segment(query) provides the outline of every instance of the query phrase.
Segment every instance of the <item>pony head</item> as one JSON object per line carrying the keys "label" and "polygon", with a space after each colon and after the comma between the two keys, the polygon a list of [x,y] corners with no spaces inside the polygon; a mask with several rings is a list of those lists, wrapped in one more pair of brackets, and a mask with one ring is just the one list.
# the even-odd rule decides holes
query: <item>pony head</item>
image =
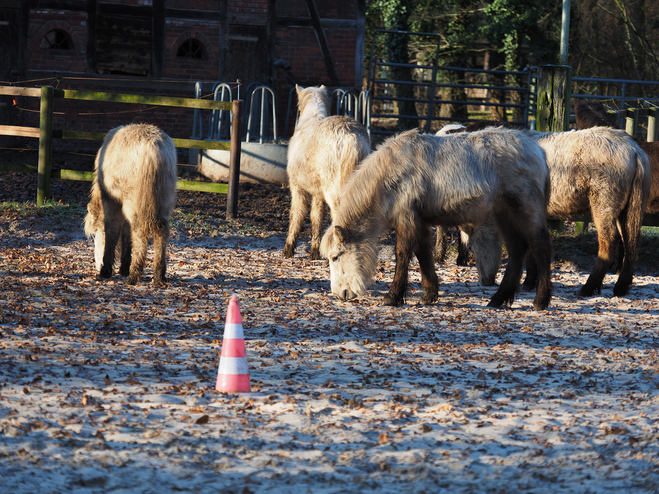
{"label": "pony head", "polygon": [[329,116],[330,100],[327,88],[323,85],[316,87],[311,87],[301,88],[296,84],[296,90],[298,98],[298,104],[300,115],[300,121],[307,117],[324,118]]}
{"label": "pony head", "polygon": [[345,227],[338,225],[331,225],[323,237],[320,248],[321,254],[329,260],[330,270],[330,277],[332,294],[338,299],[343,301],[352,300],[360,297],[364,294],[374,275],[378,256],[377,240],[366,238],[359,238]]}
{"label": "pony head", "polygon": [[105,244],[104,220],[102,208],[99,202],[93,200],[87,205],[88,212],[84,220],[84,233],[89,238],[94,237],[94,252],[96,269],[100,272],[102,266]]}

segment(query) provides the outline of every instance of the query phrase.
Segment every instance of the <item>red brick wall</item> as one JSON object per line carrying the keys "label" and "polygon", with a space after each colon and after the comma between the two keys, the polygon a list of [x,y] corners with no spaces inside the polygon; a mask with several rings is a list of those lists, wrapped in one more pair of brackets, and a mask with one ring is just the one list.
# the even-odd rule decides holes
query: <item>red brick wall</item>
{"label": "red brick wall", "polygon": [[[31,12],[28,36],[29,40],[28,45],[27,64],[30,69],[39,70],[50,70],[70,72],[85,72],[85,58],[87,38],[86,27],[87,13],[36,10]],[[43,37],[54,29],[59,29],[69,34],[73,43],[73,50],[68,50],[47,49],[42,46]]]}
{"label": "red brick wall", "polygon": [[[194,97],[194,81],[205,80],[204,91],[209,93],[220,72],[220,26],[216,20],[203,21],[167,18],[165,32],[164,81],[191,81],[178,90],[164,89],[168,84],[145,77],[98,76],[86,73],[87,17],[86,12],[35,9],[30,11],[29,46],[27,57],[27,70],[58,75],[62,78],[60,88],[132,93],[148,93],[166,96]],[[192,135],[193,111],[173,108],[143,108],[139,106],[91,102],[76,102],[57,100],[54,108],[63,115],[55,115],[55,128],[75,130],[106,131],[115,126],[142,119],[160,126],[173,137],[188,137]],[[331,84],[313,27],[308,26],[276,26],[275,56],[291,63],[293,73],[303,85]],[[342,87],[351,87],[355,81],[355,32],[350,30],[332,28],[325,31]],[[258,24],[264,25],[267,14],[268,0],[235,0],[228,3],[229,19],[233,13],[242,23],[250,14],[259,16]],[[316,2],[322,19],[356,19],[354,0],[335,0],[331,2]],[[69,34],[74,44],[74,50],[48,50],[41,47],[41,40],[51,29],[61,29]],[[213,12],[216,16],[221,0],[166,0],[166,8]],[[292,86],[280,69],[275,72],[274,88],[278,99],[279,122],[283,124],[290,91]],[[309,14],[304,0],[277,1],[277,17],[298,17],[308,20]],[[206,47],[205,60],[176,57],[180,44],[191,37],[198,40]],[[117,5],[151,5],[149,0],[114,0]],[[24,119],[36,121],[35,114],[24,113]],[[38,102],[34,100],[25,103],[38,111]],[[84,81],[91,77],[96,77],[93,84]],[[104,88],[104,80],[111,81]],[[266,57],[263,53],[254,56]]]}
{"label": "red brick wall", "polygon": [[[220,44],[219,31],[216,23],[210,22],[205,23],[194,20],[167,19],[165,34],[166,38],[165,47],[164,76],[168,78],[178,79],[213,80],[217,79],[219,71]],[[182,43],[189,39],[196,39],[205,46],[205,59],[197,59],[176,57],[177,52]]]}

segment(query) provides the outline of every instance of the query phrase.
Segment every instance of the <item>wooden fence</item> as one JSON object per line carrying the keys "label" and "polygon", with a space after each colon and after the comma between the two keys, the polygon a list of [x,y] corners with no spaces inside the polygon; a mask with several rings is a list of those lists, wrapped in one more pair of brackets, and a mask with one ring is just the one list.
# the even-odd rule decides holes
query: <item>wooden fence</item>
{"label": "wooden fence", "polygon": [[0,95],[31,97],[40,97],[40,127],[27,127],[0,125],[0,135],[30,137],[39,139],[39,152],[38,167],[19,164],[0,163],[0,170],[33,173],[38,173],[37,204],[42,206],[50,197],[50,178],[92,181],[95,173],[72,170],[51,170],[52,156],[52,138],[69,139],[103,140],[107,133],[53,129],[53,114],[54,100],[58,98],[119,103],[125,103],[213,110],[232,111],[232,129],[230,142],[172,138],[178,148],[230,150],[230,160],[228,184],[178,180],[177,189],[222,193],[227,193],[227,218],[237,218],[242,130],[242,117],[243,103],[241,99],[230,102],[213,101],[198,99],[115,93],[111,93],[57,89],[50,86],[44,86],[40,88],[27,88],[8,86],[0,86]]}
{"label": "wooden fence", "polygon": [[659,127],[657,125],[657,119],[659,116],[659,108],[646,108],[636,109],[633,108],[624,110],[616,112],[619,117],[624,117],[625,121],[625,131],[630,135],[634,137],[638,136],[639,127],[641,118],[647,118],[646,132],[647,132],[646,140],[649,142],[656,142],[657,140]]}

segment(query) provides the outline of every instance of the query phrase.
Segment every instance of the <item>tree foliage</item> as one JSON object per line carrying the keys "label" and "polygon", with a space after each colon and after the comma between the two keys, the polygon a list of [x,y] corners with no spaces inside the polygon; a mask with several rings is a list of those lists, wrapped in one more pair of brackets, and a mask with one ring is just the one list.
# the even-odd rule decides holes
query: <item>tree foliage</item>
{"label": "tree foliage", "polygon": [[[373,0],[367,3],[367,39],[375,39],[375,53],[387,59],[387,40],[373,37],[376,29],[404,29],[438,34],[439,39],[439,60],[441,64],[474,67],[482,66],[486,59],[490,69],[520,70],[525,67],[559,63],[558,59],[561,25],[562,0],[447,0]],[[568,60],[576,76],[659,80],[659,3],[654,0],[572,0]],[[436,39],[417,37],[409,40],[408,61],[429,62],[435,55]]]}

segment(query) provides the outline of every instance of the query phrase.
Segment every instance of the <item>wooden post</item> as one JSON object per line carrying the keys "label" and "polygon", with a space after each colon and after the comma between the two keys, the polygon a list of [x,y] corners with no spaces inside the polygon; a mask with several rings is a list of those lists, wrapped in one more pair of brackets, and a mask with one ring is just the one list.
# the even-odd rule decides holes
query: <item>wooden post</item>
{"label": "wooden post", "polygon": [[52,149],[53,111],[53,101],[54,89],[50,86],[42,86],[41,91],[40,114],[40,128],[39,147],[37,205],[42,206],[46,200],[51,198],[51,190],[50,183],[51,171]]}
{"label": "wooden post", "polygon": [[238,195],[240,171],[241,146],[242,136],[242,116],[243,100],[234,100],[232,110],[232,124],[231,135],[230,158],[228,186],[226,218],[231,219],[235,219],[238,215]]}
{"label": "wooden post", "polygon": [[315,32],[321,51],[328,75],[332,86],[338,87],[340,84],[339,78],[325,34],[317,8],[314,0],[306,0],[307,7],[311,20],[311,24]]}
{"label": "wooden post", "polygon": [[630,108],[626,110],[625,126],[625,130],[628,135],[635,137],[638,127],[638,123],[639,113],[634,108]]}
{"label": "wooden post", "polygon": [[[540,66],[537,81],[537,106],[536,129],[541,132],[558,131],[566,131],[569,127],[569,123],[571,92],[571,67],[563,65],[559,66]],[[560,220],[549,220],[548,224],[549,228],[558,232],[564,232],[564,222]]]}
{"label": "wooden post", "polygon": [[657,130],[658,130],[656,122],[657,118],[657,108],[651,108],[648,113],[647,139],[648,142],[655,142],[657,139]]}
{"label": "wooden post", "polygon": [[568,130],[569,126],[570,105],[571,95],[571,80],[572,68],[568,66],[553,66],[549,65],[540,67],[537,80],[537,114],[536,129],[542,132],[555,131],[563,131]]}

